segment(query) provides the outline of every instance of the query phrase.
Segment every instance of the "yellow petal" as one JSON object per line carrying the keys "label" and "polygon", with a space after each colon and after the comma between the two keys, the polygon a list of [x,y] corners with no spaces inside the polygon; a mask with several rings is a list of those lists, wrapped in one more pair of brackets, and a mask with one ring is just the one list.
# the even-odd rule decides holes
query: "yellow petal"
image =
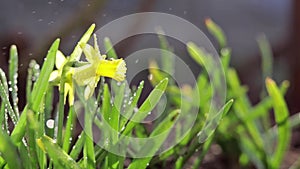
{"label": "yellow petal", "polygon": [[70,90],[70,85],[67,83],[65,83],[64,97],[64,105],[66,102],[67,96]]}
{"label": "yellow petal", "polygon": [[106,55],[101,55],[97,41],[97,37],[95,33],[94,36],[94,49],[95,53],[93,54],[97,55],[98,59],[99,57],[100,59],[101,60],[106,58]]}
{"label": "yellow petal", "polygon": [[71,107],[74,103],[74,87],[72,83],[71,82],[70,86],[68,98],[69,104]]}
{"label": "yellow petal", "polygon": [[82,44],[81,47],[83,49],[84,55],[85,55],[88,62],[93,63],[95,59],[93,55],[94,53],[93,49],[94,51],[94,49],[91,45],[87,44]]}
{"label": "yellow petal", "polygon": [[56,54],[56,59],[55,64],[57,69],[63,68],[62,67],[64,64],[66,60],[65,56],[64,55],[61,51],[58,50]]}
{"label": "yellow petal", "polygon": [[88,85],[87,85],[85,89],[84,94],[85,100],[86,100],[91,97],[94,92],[95,88],[95,87]]}
{"label": "yellow petal", "polygon": [[59,71],[57,70],[53,70],[55,71],[52,71],[49,78],[49,82],[53,82],[54,81],[58,78],[59,78]]}
{"label": "yellow petal", "polygon": [[127,70],[125,61],[122,59],[119,59],[115,60],[101,60],[100,63],[97,68],[96,75],[99,76],[103,76],[112,78],[118,81],[122,81],[124,80],[126,75],[125,75]]}
{"label": "yellow petal", "polygon": [[85,65],[74,69],[74,73],[73,78],[76,82],[77,84],[81,86],[86,85],[92,80],[93,80],[96,75],[96,71],[95,66],[94,64],[88,64],[90,65]]}

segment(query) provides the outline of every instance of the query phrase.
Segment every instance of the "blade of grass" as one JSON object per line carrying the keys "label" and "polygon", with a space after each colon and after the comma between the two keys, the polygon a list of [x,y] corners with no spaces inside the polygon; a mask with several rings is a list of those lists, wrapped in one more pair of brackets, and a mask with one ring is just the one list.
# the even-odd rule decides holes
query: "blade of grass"
{"label": "blade of grass", "polygon": [[85,134],[83,131],[78,137],[76,141],[76,142],[72,148],[71,153],[70,151],[70,156],[75,160],[77,160],[79,155],[82,150],[83,145],[84,145],[85,138]]}
{"label": "blade of grass", "polygon": [[75,122],[74,119],[75,121],[75,112],[73,104],[69,109],[69,113],[67,117],[67,121],[65,129],[64,139],[63,146],[63,150],[68,153],[70,148],[70,146],[72,139],[73,126]]}
{"label": "blade of grass", "polygon": [[[187,151],[184,155],[180,156],[182,158],[179,158],[176,162],[176,168],[182,168],[187,161],[197,150],[201,145],[203,143],[207,141],[208,142],[213,142],[210,139],[214,134],[217,127],[214,125],[217,125],[218,126],[223,117],[227,114],[231,107],[233,103],[233,100],[231,99],[222,107],[213,119],[210,120],[212,121],[207,122],[205,126],[203,128],[198,134],[198,141],[194,141],[189,147]],[[207,145],[205,146],[211,146],[209,145],[211,144]],[[208,147],[207,147],[205,148],[210,148]],[[199,158],[204,158],[202,157],[201,157]],[[201,135],[202,133],[202,137]]]}
{"label": "blade of grass", "polygon": [[19,169],[23,168],[21,164],[20,158],[18,154],[17,148],[13,145],[13,143],[10,139],[8,135],[1,129],[0,130],[0,149],[1,155],[5,160],[7,163],[9,168],[14,169],[14,168]]}
{"label": "blade of grass", "polygon": [[220,50],[220,52],[222,65],[225,73],[226,73],[227,70],[229,66],[231,57],[231,49],[229,48],[225,48],[227,47],[223,48]]}
{"label": "blade of grass", "polygon": [[[104,85],[103,97],[102,102],[103,100],[102,109],[102,114],[104,118],[104,119],[110,126],[113,130],[118,131],[119,127],[119,121],[120,113],[116,106],[113,103],[111,106],[111,98],[109,89],[107,84]],[[119,159],[117,155],[110,153],[109,152],[106,159],[107,161],[107,167],[110,168],[114,169],[118,168],[119,163]],[[107,140],[108,138],[109,140],[109,144],[111,144],[107,146],[110,146],[117,142],[118,138],[118,136],[117,132],[109,133]],[[118,99],[117,97],[114,99]]]}
{"label": "blade of grass", "polygon": [[47,82],[48,82],[49,78],[54,66],[56,54],[57,51],[59,46],[60,39],[56,39],[50,48],[47,55],[42,67],[39,77],[34,85],[31,96],[31,100],[30,104],[31,104],[30,108],[35,112],[37,112],[43,99],[41,98],[43,98],[48,87],[48,83],[44,83]]}
{"label": "blade of grass", "polygon": [[[168,73],[172,76],[174,73],[174,67],[175,61],[173,56],[170,56],[174,51],[170,46],[166,38],[165,34],[162,29],[157,29],[156,31],[159,39],[160,45],[160,49],[164,50],[162,52],[161,50],[161,55],[162,67],[163,71],[167,72]],[[167,51],[169,52],[166,52]]]}
{"label": "blade of grass", "polygon": [[[38,138],[43,137],[41,136],[45,135],[45,128],[46,124],[45,119],[45,107],[44,105],[40,107],[40,110],[38,114],[37,115],[37,123],[38,127],[39,128],[35,129],[35,139]],[[39,168],[47,168],[47,164],[46,155],[41,149],[37,148],[38,147],[35,143],[34,145],[36,146],[36,153],[38,158]],[[46,99],[45,97],[44,99]]]}
{"label": "blade of grass", "polygon": [[[144,86],[144,81],[141,81],[136,91],[133,95],[132,97],[132,101],[129,107],[125,110],[124,115],[127,117],[131,117],[131,116],[133,113],[134,109],[137,105],[139,99],[143,88]],[[128,121],[129,119],[123,117],[123,118],[120,119],[120,126],[119,131],[123,131],[121,130],[125,129],[125,125]]]}
{"label": "blade of grass", "polygon": [[[56,52],[58,49],[59,44],[60,40],[58,39],[54,41],[48,52],[47,56],[42,68],[40,75],[35,84],[32,91],[29,105],[31,109],[35,112],[38,112],[38,110],[48,87],[48,83],[49,78],[54,66],[55,60]],[[13,142],[16,144],[20,143],[21,140],[24,135],[26,126],[26,114],[28,108],[30,108],[26,105],[20,117],[20,119],[14,129],[11,136]]]}
{"label": "blade of grass", "polygon": [[12,45],[10,49],[9,69],[9,76],[10,88],[12,99],[13,107],[15,114],[16,117],[19,118],[18,100],[17,90],[18,90],[17,86],[18,70],[18,56],[17,49],[15,45]]}
{"label": "blade of grass", "polygon": [[17,148],[19,148],[20,155],[22,162],[22,166],[26,169],[30,169],[34,168],[31,163],[30,160],[31,157],[30,156],[28,152],[28,151],[27,147],[23,144],[19,144],[21,145]]}
{"label": "blade of grass", "polygon": [[58,117],[57,134],[57,143],[61,146],[63,146],[63,123],[64,119],[65,97],[65,91],[66,73],[66,65],[64,65],[62,73],[62,77],[60,81],[59,88],[59,98]]}
{"label": "blade of grass", "polygon": [[[4,104],[10,117],[11,118],[14,125],[16,125],[18,121],[18,120],[17,116],[16,116],[14,111],[10,103],[8,94],[3,83],[0,83],[0,94],[2,101]],[[3,79],[2,77],[1,79]]]}
{"label": "blade of grass", "polygon": [[[8,124],[8,120],[7,109],[4,102],[2,100],[1,105],[0,120],[0,124],[3,124],[3,129],[7,132],[5,133],[9,133]],[[8,89],[7,80],[4,72],[0,67],[0,77],[1,81],[0,82],[3,86],[5,91],[7,92],[5,93],[8,93]]]}
{"label": "blade of grass", "polygon": [[40,65],[36,63],[36,61],[35,60],[31,60],[29,64],[27,79],[26,88],[26,98],[27,102],[30,102],[30,100],[32,89],[32,83],[37,81],[35,80],[37,80],[40,73]]}
{"label": "blade of grass", "polygon": [[272,156],[271,161],[270,167],[275,168],[279,168],[284,156],[285,152],[287,149],[289,145],[291,135],[290,124],[289,119],[288,121],[289,113],[289,112],[286,104],[282,95],[281,94],[279,89],[276,84],[272,79],[268,78],[266,80],[266,84],[267,90],[273,101],[274,110],[275,114],[275,120],[277,124],[278,132],[278,140],[277,147],[275,151]]}
{"label": "blade of grass", "polygon": [[208,30],[216,39],[219,44],[220,48],[223,48],[227,46],[227,42],[226,37],[223,31],[216,23],[211,20],[213,19],[208,18],[206,19],[205,20],[205,24]]}
{"label": "blade of grass", "polygon": [[163,80],[157,85],[155,87],[144,102],[143,103],[139,109],[137,113],[136,113],[132,116],[131,121],[128,122],[123,132],[121,133],[124,135],[126,135],[130,133],[137,123],[139,121],[140,121],[146,117],[150,111],[154,110],[153,109],[159,101],[161,97],[166,89],[168,83],[168,79],[166,78]]}
{"label": "blade of grass", "polygon": [[[97,107],[95,105],[96,100],[94,98],[90,98],[84,102],[84,111],[85,109],[84,118],[84,127],[85,137],[85,141],[83,149],[83,164],[84,168],[91,169],[95,168],[96,164],[95,163],[95,154],[94,149],[93,134],[92,127],[94,119],[94,116],[97,110],[96,111]],[[81,93],[81,97],[79,98],[83,98],[83,93]]]}
{"label": "blade of grass", "polygon": [[259,36],[258,35],[257,40],[258,44],[262,58],[262,66],[261,64],[263,79],[266,79],[268,77],[272,77],[273,65],[273,55],[271,47],[265,35],[264,34]]}
{"label": "blade of grass", "polygon": [[35,114],[32,110],[28,110],[27,114],[26,112],[27,117],[26,120],[28,125],[26,125],[27,131],[28,143],[28,147],[30,156],[31,157],[30,160],[32,164],[32,167],[33,165],[35,169],[36,168],[38,167],[38,158],[37,154],[36,139],[36,132],[40,126],[39,125],[37,119],[37,114]]}
{"label": "blade of grass", "polygon": [[86,112],[85,115],[85,130],[86,134],[84,148],[84,156],[85,164],[84,166],[88,169],[94,169],[95,167],[95,158],[93,140],[92,135],[93,137],[92,130],[92,121],[91,112]]}
{"label": "blade of grass", "polygon": [[231,107],[233,103],[233,99],[232,99],[228,101],[211,120],[211,121],[206,122],[206,123],[203,128],[197,135],[200,143],[202,143],[206,140],[214,133],[216,129],[216,125],[219,125],[220,121],[227,113]]}
{"label": "blade of grass", "polygon": [[[154,140],[153,146],[150,147],[147,143],[145,145],[143,149],[143,151],[147,152],[147,156],[150,156],[145,158],[140,158],[134,159],[128,167],[128,169],[141,169],[146,168],[149,164],[153,156],[156,152],[161,146],[164,142],[172,128],[172,127],[177,120],[178,116],[179,118],[180,110],[174,110],[156,127],[150,135],[149,137],[154,137],[159,135],[160,136],[156,139],[152,139]],[[160,135],[163,134],[162,136]]]}
{"label": "blade of grass", "polygon": [[7,163],[6,162],[0,155],[0,168],[3,169]]}
{"label": "blade of grass", "polygon": [[118,57],[115,50],[114,49],[110,40],[108,37],[105,37],[104,40],[104,45],[106,52],[106,53],[109,58],[118,59]]}
{"label": "blade of grass", "polygon": [[54,165],[57,165],[63,168],[69,168],[76,169],[80,169],[79,165],[66,153],[64,152],[54,140],[47,136],[42,136],[41,138],[37,139],[37,143],[38,145],[42,150],[46,152],[53,161]]}
{"label": "blade of grass", "polygon": [[117,109],[121,111],[121,108],[123,101],[125,93],[124,93],[125,91],[126,83],[121,83],[120,85],[119,81],[117,84],[115,81],[112,81],[111,84],[113,92],[115,93],[114,98],[114,105],[115,105]]}
{"label": "blade of grass", "polygon": [[191,168],[196,169],[200,168],[200,166],[203,160],[209,149],[210,148],[213,141],[214,136],[213,138],[213,136],[209,138],[208,139],[203,145],[202,150],[199,157],[194,161],[193,166],[193,167]]}

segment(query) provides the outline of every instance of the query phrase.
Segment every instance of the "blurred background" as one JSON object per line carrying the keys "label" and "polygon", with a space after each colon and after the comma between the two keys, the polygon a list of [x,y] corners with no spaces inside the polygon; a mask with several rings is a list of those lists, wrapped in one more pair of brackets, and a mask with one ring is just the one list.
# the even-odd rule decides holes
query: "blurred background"
{"label": "blurred background", "polygon": [[[41,64],[46,54],[48,49],[55,38],[61,37],[61,44],[60,48],[64,53],[69,54],[81,36],[91,23],[96,23],[97,29],[109,22],[120,17],[138,12],[162,12],[176,15],[190,21],[198,27],[216,44],[206,30],[204,24],[205,18],[209,17],[222,27],[227,37],[229,46],[232,48],[233,53],[231,65],[236,68],[241,78],[242,83],[249,86],[249,95],[254,105],[259,99],[259,95],[264,83],[261,73],[261,59],[257,42],[257,37],[262,34],[265,34],[271,45],[274,56],[274,68],[273,78],[278,82],[285,80],[289,80],[291,85],[286,96],[289,107],[292,115],[300,111],[300,57],[300,1],[296,0],[250,0],[246,1],[234,0],[211,0],[207,1],[201,0],[174,0],[170,1],[162,0],[158,1],[154,0],[149,1],[145,0],[53,0],[47,1],[25,0],[12,0],[8,1],[1,1],[0,9],[0,56],[1,58],[0,67],[7,71],[9,48],[11,44],[16,44],[19,51],[19,68],[20,72],[19,81],[19,89],[25,88],[25,82],[29,60],[34,58]],[[123,57],[141,48],[154,46],[159,42],[155,36],[146,38],[129,38],[115,46],[117,53]],[[22,108],[24,106],[25,94],[24,90],[19,90],[20,102]],[[292,146],[299,147],[300,143],[297,139],[293,139]],[[293,137],[300,138],[300,132],[296,130]],[[186,58],[186,52],[180,52],[183,58]],[[190,63],[192,67],[197,65]],[[182,47],[177,50],[183,50]]]}

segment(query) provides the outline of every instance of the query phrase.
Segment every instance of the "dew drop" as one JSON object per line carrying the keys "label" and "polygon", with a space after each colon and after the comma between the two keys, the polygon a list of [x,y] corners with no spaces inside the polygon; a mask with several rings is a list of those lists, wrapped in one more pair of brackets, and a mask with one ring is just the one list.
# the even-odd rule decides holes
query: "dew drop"
{"label": "dew drop", "polygon": [[49,119],[48,121],[47,119],[46,125],[48,128],[53,129],[54,127],[54,120],[53,119]]}
{"label": "dew drop", "polygon": [[151,74],[149,74],[148,77],[149,80],[152,80],[153,79],[153,75]]}
{"label": "dew drop", "polygon": [[37,64],[35,64],[34,67],[34,69],[38,70],[39,69],[39,65]]}

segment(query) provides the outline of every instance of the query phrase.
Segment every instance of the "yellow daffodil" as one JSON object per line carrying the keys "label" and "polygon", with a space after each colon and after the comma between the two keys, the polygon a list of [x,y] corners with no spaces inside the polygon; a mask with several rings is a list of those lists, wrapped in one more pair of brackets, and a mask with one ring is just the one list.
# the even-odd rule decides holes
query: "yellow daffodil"
{"label": "yellow daffodil", "polygon": [[65,102],[68,94],[68,101],[70,106],[73,105],[74,101],[74,87],[72,79],[73,73],[74,71],[72,67],[66,67],[65,66],[68,62],[68,60],[63,54],[61,51],[57,51],[56,56],[55,67],[56,65],[57,70],[55,70],[51,73],[50,77],[49,82],[51,82],[55,85],[59,86],[64,67],[65,67],[65,74],[64,94]]}
{"label": "yellow daffodil", "polygon": [[74,68],[74,73],[73,77],[77,84],[81,86],[86,86],[84,93],[85,100],[86,99],[88,99],[93,93],[101,76],[108,77],[112,78],[118,81],[122,81],[125,79],[125,75],[126,71],[127,70],[125,61],[123,59],[109,60],[105,60],[106,56],[107,55],[101,55],[99,48],[97,44],[97,39],[95,33],[94,35],[94,47],[88,44],[81,44],[82,49],[84,54],[85,55],[88,62],[89,63],[85,65],[77,68]]}
{"label": "yellow daffodil", "polygon": [[52,72],[49,79],[49,82],[52,83],[57,86],[60,86],[60,82],[63,77],[64,83],[64,101],[66,101],[66,98],[68,94],[68,101],[70,106],[73,105],[74,101],[74,90],[73,79],[72,77],[74,73],[74,68],[71,67],[72,62],[75,62],[79,60],[82,53],[82,49],[81,49],[80,45],[84,44],[88,43],[87,42],[90,38],[95,27],[95,24],[92,24],[82,37],[78,43],[75,47],[73,52],[72,53],[69,57],[65,57],[63,53],[61,51],[57,51],[55,65],[57,69]]}

